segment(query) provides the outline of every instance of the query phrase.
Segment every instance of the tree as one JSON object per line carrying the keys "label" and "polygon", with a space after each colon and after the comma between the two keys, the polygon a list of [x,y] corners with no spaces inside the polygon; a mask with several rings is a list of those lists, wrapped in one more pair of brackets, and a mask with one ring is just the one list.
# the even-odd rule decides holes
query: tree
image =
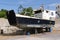
{"label": "tree", "polygon": [[18,13],[20,13],[22,11],[23,7],[21,4],[18,8]]}
{"label": "tree", "polygon": [[33,15],[33,11],[32,7],[28,7],[27,10],[27,11],[26,15],[31,16]]}
{"label": "tree", "polygon": [[28,9],[24,8],[23,9],[20,14],[23,15],[25,15],[26,14],[26,10]]}
{"label": "tree", "polygon": [[0,18],[6,18],[6,11],[8,10],[2,9],[0,11]]}
{"label": "tree", "polygon": [[23,9],[20,14],[23,15],[32,16],[33,15],[33,11],[32,7],[27,7],[29,8],[23,8]]}

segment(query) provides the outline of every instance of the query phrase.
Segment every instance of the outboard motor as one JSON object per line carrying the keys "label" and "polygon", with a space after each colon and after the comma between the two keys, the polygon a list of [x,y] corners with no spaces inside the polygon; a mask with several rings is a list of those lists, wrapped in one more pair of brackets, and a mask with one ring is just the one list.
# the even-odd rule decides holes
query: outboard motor
{"label": "outboard motor", "polygon": [[15,10],[11,10],[6,12],[7,18],[9,22],[10,25],[17,25],[16,18],[14,11]]}

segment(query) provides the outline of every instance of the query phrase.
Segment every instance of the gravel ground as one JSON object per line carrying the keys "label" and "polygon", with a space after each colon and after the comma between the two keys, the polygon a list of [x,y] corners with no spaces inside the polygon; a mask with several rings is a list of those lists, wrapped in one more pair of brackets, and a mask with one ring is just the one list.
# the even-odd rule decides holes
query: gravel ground
{"label": "gravel ground", "polygon": [[0,40],[60,40],[60,31],[52,31],[54,32],[49,32],[37,34],[25,35],[18,35],[10,36],[12,35],[8,36],[4,35],[6,36],[0,35]]}
{"label": "gravel ground", "polygon": [[[33,35],[14,35],[14,36],[12,36],[10,35],[10,36],[6,36],[6,35],[4,36],[4,35],[0,35],[0,40],[60,40],[60,31],[52,31],[52,32],[49,32],[49,33],[47,32],[47,33],[33,34]],[[3,20],[0,20],[0,27],[2,25],[2,26],[6,26],[7,23],[4,23],[6,21],[2,22],[4,19]],[[58,25],[57,24],[59,24],[60,25],[60,19],[59,19],[59,22],[57,22],[57,24],[55,26],[58,28],[53,29],[55,30],[59,28],[60,29],[60,26],[59,27],[57,27]],[[1,23],[2,22],[2,23]],[[3,25],[4,24],[4,25]],[[9,24],[8,24],[9,25]]]}

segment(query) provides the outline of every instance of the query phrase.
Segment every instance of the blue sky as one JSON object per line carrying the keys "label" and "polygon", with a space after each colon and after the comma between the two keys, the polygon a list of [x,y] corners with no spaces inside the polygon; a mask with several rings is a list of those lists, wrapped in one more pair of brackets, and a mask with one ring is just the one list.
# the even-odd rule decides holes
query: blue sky
{"label": "blue sky", "polygon": [[34,9],[38,9],[42,3],[43,4],[44,4],[45,9],[55,10],[56,4],[60,4],[60,0],[0,0],[0,9],[5,9],[9,10],[14,9],[16,13],[19,6],[20,5],[22,5],[24,7],[32,7]]}

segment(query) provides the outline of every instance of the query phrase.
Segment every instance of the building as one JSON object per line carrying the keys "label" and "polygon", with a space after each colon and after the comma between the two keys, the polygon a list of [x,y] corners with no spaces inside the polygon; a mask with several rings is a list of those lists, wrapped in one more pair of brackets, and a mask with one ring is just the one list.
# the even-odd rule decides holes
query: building
{"label": "building", "polygon": [[59,3],[56,7],[56,11],[57,17],[60,17],[60,5]]}

